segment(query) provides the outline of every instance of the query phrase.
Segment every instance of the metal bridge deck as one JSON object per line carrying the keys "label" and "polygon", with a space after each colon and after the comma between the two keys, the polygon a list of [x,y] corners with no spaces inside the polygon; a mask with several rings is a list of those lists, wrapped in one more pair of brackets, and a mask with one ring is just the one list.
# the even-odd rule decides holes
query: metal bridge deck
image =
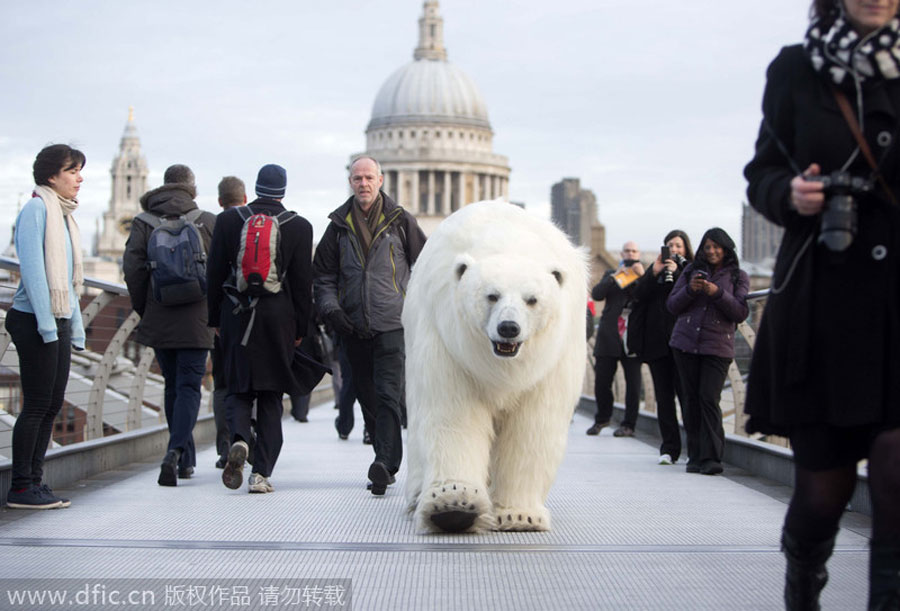
{"label": "metal bridge deck", "polygon": [[[784,562],[777,544],[789,490],[726,466],[725,476],[713,477],[684,473],[684,465],[657,466],[655,440],[649,437],[614,438],[608,428],[598,438],[584,435],[590,421],[576,413],[565,460],[548,501],[555,529],[548,533],[495,533],[457,536],[417,534],[403,510],[404,470],[384,498],[373,497],[364,488],[372,451],[361,443],[361,417],[349,441],[340,441],[333,429],[334,409],[322,405],[311,410],[309,424],[284,420],[285,445],[272,479],[276,492],[262,496],[223,487],[212,447],[199,452],[197,474],[174,489],[157,486],[158,463],[142,463],[86,480],[65,492],[73,501],[71,508],[39,512],[0,510],[0,609],[54,608],[48,605],[13,607],[8,597],[10,588],[68,589],[70,598],[60,608],[73,609],[75,591],[94,592],[86,609],[105,608],[98,596],[128,584],[141,584],[157,592],[156,609],[277,609],[340,608],[337,602],[352,602],[353,609],[561,609],[780,609]],[[825,609],[864,609],[866,604],[869,518],[849,512],[843,521],[822,602]],[[337,589],[309,590],[321,596],[275,600],[275,586],[284,594],[289,583],[326,586],[350,579],[349,596],[342,599],[320,595]],[[197,597],[193,606],[172,594],[192,584],[225,594],[247,586],[247,598],[220,599],[214,606]]]}

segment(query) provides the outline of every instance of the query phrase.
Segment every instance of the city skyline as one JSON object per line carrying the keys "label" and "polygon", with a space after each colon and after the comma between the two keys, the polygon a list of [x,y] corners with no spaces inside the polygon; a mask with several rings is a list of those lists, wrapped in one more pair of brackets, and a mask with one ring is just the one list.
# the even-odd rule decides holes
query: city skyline
{"label": "city skyline", "polygon": [[[241,176],[251,192],[257,169],[266,162],[279,162],[289,170],[286,204],[311,219],[318,239],[327,223],[327,214],[347,197],[345,168],[348,155],[365,150],[364,132],[377,90],[393,71],[412,60],[422,1],[402,0],[383,6],[344,1],[318,6],[281,2],[250,6],[236,2],[115,6],[90,0],[76,5],[57,2],[5,6],[0,32],[0,49],[8,59],[0,69],[7,91],[0,105],[0,239],[8,239],[17,201],[30,196],[33,155],[48,142],[70,142],[88,155],[78,217],[89,249],[96,224],[110,200],[110,166],[132,105],[143,151],[150,165],[149,187],[160,185],[163,169],[173,163],[188,163],[197,173],[200,207],[215,211],[215,186],[224,174]],[[470,76],[483,94],[495,135],[495,149],[510,158],[510,200],[525,202],[529,211],[549,219],[550,186],[565,177],[580,177],[582,187],[594,191],[609,250],[632,238],[649,252],[673,226],[684,227],[696,240],[708,226],[721,225],[738,241],[744,186],[741,170],[752,154],[766,67],[781,46],[801,40],[806,24],[806,2],[788,8],[769,0],[743,6],[705,0],[690,3],[648,2],[639,9],[624,0],[561,2],[549,10],[543,2],[481,4],[460,0],[441,3],[449,60]]]}

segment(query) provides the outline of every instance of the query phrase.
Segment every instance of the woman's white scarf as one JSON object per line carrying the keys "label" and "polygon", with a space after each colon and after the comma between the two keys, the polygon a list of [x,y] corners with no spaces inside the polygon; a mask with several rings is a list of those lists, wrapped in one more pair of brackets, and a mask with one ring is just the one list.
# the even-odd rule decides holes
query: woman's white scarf
{"label": "woman's white scarf", "polygon": [[[43,200],[47,211],[44,239],[44,254],[46,275],[49,287],[52,315],[57,318],[69,317],[71,314],[69,290],[74,290],[76,296],[80,296],[83,288],[83,272],[80,231],[72,213],[78,208],[78,201],[62,198],[51,188],[39,185],[34,188],[35,194]],[[64,221],[67,225],[72,246],[73,276],[71,285],[69,284]]]}

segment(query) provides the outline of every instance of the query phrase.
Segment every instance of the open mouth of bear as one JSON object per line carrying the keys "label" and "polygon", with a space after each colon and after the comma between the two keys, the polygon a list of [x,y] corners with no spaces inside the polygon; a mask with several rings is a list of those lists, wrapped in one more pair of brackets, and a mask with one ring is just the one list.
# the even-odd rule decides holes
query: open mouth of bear
{"label": "open mouth of bear", "polygon": [[506,343],[493,341],[493,348],[495,355],[503,357],[513,357],[518,353],[521,343]]}

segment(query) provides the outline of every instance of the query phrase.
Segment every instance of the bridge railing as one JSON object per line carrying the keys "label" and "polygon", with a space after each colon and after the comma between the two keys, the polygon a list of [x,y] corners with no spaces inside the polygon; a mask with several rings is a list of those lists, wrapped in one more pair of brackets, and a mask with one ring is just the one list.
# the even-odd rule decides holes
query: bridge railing
{"label": "bridge railing", "polygon": [[[748,436],[745,431],[746,417],[744,411],[746,382],[750,361],[758,327],[769,291],[766,289],[752,292],[748,296],[749,314],[746,320],[737,325],[735,348],[736,355],[729,368],[727,379],[722,392],[720,403],[723,414],[723,425],[726,432],[785,447],[788,443],[785,438],[774,436],[765,436],[756,434]],[[656,414],[656,404],[651,374],[647,365],[642,364],[642,402],[641,409],[646,412]],[[583,394],[593,398],[594,390],[593,347],[596,333],[589,343],[588,358]],[[615,376],[613,386],[614,399],[618,403],[624,403],[625,389],[624,375],[620,366]]]}
{"label": "bridge railing", "polygon": [[[70,374],[63,407],[55,423],[52,444],[56,446],[85,442],[165,423],[163,397],[164,383],[160,374],[152,369],[154,358],[153,349],[135,343],[133,335],[139,321],[137,313],[132,310],[126,286],[85,278],[85,295],[81,298],[83,320],[87,336],[87,350],[73,351]],[[0,386],[0,459],[9,459],[11,455],[11,432],[22,403],[18,359],[15,346],[5,328],[5,317],[18,283],[19,263],[14,259],[0,256]],[[205,388],[201,412],[210,410],[209,391]]]}

